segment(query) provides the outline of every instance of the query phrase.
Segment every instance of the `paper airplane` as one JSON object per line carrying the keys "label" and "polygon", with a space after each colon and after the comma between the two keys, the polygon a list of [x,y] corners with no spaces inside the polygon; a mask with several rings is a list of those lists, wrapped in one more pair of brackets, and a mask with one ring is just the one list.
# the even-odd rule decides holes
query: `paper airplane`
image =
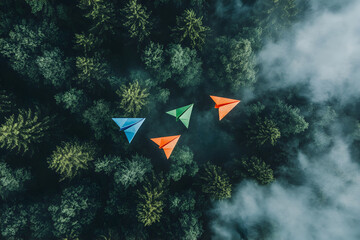
{"label": "paper airplane", "polygon": [[215,108],[218,108],[219,110],[219,120],[220,120],[226,116],[240,101],[241,100],[238,100],[226,98],[214,96],[209,95],[215,103]]}
{"label": "paper airplane", "polygon": [[155,138],[151,138],[152,141],[156,143],[159,147],[159,149],[163,149],[168,160],[170,156],[179,139],[181,135],[177,135],[175,136],[171,136]]}
{"label": "paper airplane", "polygon": [[184,125],[188,128],[191,115],[193,107],[194,104],[192,104],[182,107],[166,112],[168,114],[172,116],[176,117],[176,121],[180,120]]}
{"label": "paper airplane", "polygon": [[145,118],[112,118],[113,121],[120,127],[120,131],[124,131],[127,138],[130,144],[133,139],[135,135],[145,120]]}

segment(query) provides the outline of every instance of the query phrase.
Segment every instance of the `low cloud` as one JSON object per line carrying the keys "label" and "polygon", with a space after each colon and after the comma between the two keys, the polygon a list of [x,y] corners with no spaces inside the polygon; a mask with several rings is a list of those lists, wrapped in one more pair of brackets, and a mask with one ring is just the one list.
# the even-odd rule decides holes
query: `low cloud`
{"label": "low cloud", "polygon": [[[213,239],[286,239],[299,240],[310,239],[323,240],[342,239],[353,240],[360,239],[360,206],[359,202],[360,196],[360,170],[357,164],[353,162],[346,142],[338,138],[329,152],[319,157],[310,157],[300,152],[297,159],[304,175],[303,184],[299,186],[292,185],[280,180],[268,186],[260,186],[254,182],[246,181],[238,185],[232,200],[218,203],[212,213],[216,218],[211,224],[214,233]],[[265,233],[267,238],[262,238]]]}
{"label": "low cloud", "polygon": [[[211,225],[214,240],[240,239],[249,240],[261,239],[292,240],[336,240],[340,239],[353,240],[360,240],[360,168],[357,159],[353,159],[350,149],[352,139],[341,131],[346,128],[348,121],[341,117],[331,129],[337,129],[330,133],[326,133],[320,128],[315,130],[314,139],[308,141],[308,145],[297,153],[297,157],[289,160],[299,167],[291,171],[302,180],[291,183],[280,177],[276,182],[266,186],[261,186],[252,181],[242,181],[235,189],[232,199],[217,203],[211,211]],[[321,103],[335,99],[336,107],[344,106],[358,99],[360,94],[360,1],[350,0],[315,0],[310,2],[310,9],[305,20],[294,25],[282,40],[268,43],[258,55],[258,59],[264,79],[257,90],[263,92],[302,85],[300,92],[314,103]],[[319,146],[322,136],[326,136],[328,149],[321,154],[314,146]]]}
{"label": "low cloud", "polygon": [[319,9],[320,1],[313,1],[312,9],[304,22],[296,24],[292,30],[287,34],[285,38],[275,43],[270,43],[266,45],[259,55],[258,61],[264,67],[261,73],[269,80],[264,84],[264,88],[269,89],[285,88],[302,83],[308,83],[308,88],[306,91],[307,96],[315,102],[319,102],[328,100],[334,97],[344,102],[350,101],[353,97],[359,97],[360,91],[360,1],[354,1],[350,4],[346,0],[341,9],[334,10],[337,1],[331,1]]}

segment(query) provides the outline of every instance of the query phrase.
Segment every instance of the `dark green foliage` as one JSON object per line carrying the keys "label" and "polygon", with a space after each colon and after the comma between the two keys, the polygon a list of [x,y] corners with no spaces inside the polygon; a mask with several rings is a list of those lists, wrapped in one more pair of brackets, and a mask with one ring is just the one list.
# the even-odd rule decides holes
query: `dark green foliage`
{"label": "dark green foliage", "polygon": [[160,222],[161,217],[163,212],[164,204],[163,200],[164,196],[164,180],[161,179],[155,183],[145,185],[142,190],[138,192],[139,203],[137,205],[137,215],[139,222],[143,223],[145,226],[149,226],[157,222]]}
{"label": "dark green foliage", "polygon": [[83,230],[83,228],[92,222],[96,214],[99,204],[96,200],[98,188],[92,184],[85,185],[67,187],[58,198],[48,209],[51,215],[54,226],[54,235],[59,238],[64,238],[70,236],[78,236]]}
{"label": "dark green foliage", "polygon": [[85,83],[88,87],[92,88],[96,85],[100,85],[102,84],[102,80],[107,77],[107,66],[104,62],[104,60],[98,55],[96,55],[92,57],[80,56],[76,58],[76,67],[78,72],[77,79],[77,80],[79,84],[83,84]]}
{"label": "dark green foliage", "polygon": [[92,20],[92,26],[89,31],[93,31],[95,33],[103,33],[107,31],[113,32],[116,22],[116,16],[114,6],[111,2],[104,0],[80,0],[78,6],[88,12],[84,16]]}
{"label": "dark green foliage", "polygon": [[41,11],[48,6],[49,2],[49,0],[25,0],[25,1],[31,8],[31,12],[35,14],[36,13],[40,12]]}
{"label": "dark green foliage", "polygon": [[51,118],[47,117],[41,118],[39,113],[37,110],[34,114],[30,109],[28,110],[20,110],[16,115],[14,114],[7,118],[5,122],[0,127],[0,146],[9,150],[14,150],[18,153],[33,152],[32,145],[39,143],[44,139],[46,132],[50,127]]}
{"label": "dark green foliage", "polygon": [[195,196],[195,192],[190,190],[183,194],[179,194],[177,193],[169,198],[169,208],[172,213],[180,213],[188,211],[191,211],[195,209],[195,203],[196,205]]}
{"label": "dark green foliage", "polygon": [[95,172],[102,172],[106,174],[107,175],[111,175],[109,174],[113,173],[119,169],[121,169],[120,168],[122,164],[123,163],[121,158],[117,156],[103,156],[103,157],[97,160],[94,164],[95,168]]}
{"label": "dark green foliage", "polygon": [[[256,17],[256,21],[261,28],[263,29],[263,33],[265,37],[276,38],[279,33],[292,25],[299,17],[300,8],[296,0],[268,0],[270,1],[265,1],[261,4],[261,9],[258,13]],[[301,3],[305,6],[307,3]]]}
{"label": "dark green foliage", "polygon": [[198,163],[194,162],[193,155],[193,153],[188,146],[184,146],[180,148],[176,148],[172,154],[172,160],[173,160],[171,165],[168,177],[173,180],[175,181],[179,181],[183,175],[193,176],[197,173],[199,169],[197,164]]}
{"label": "dark green foliage", "polygon": [[77,113],[81,112],[84,108],[87,102],[87,98],[83,90],[81,89],[72,88],[64,93],[60,93],[56,95],[55,96],[56,104],[61,105],[66,109],[73,113]]}
{"label": "dark green foliage", "polygon": [[54,50],[50,51],[44,50],[42,56],[37,57],[36,62],[39,68],[39,72],[44,78],[46,84],[51,84],[55,87],[60,87],[64,85],[69,86],[70,82],[70,68],[69,63],[68,65],[69,60],[62,60],[64,59],[63,55],[59,49],[55,48]]}
{"label": "dark green foliage", "polygon": [[89,162],[94,160],[95,151],[94,147],[87,143],[83,144],[76,141],[70,142],[63,142],[62,145],[57,147],[50,157],[48,161],[49,165],[49,168],[54,170],[62,177],[61,181],[67,178],[70,179],[77,175],[81,169],[87,169]]}
{"label": "dark green foliage", "polygon": [[190,190],[182,194],[175,194],[175,196],[170,197],[169,202],[169,208],[171,212],[176,216],[176,220],[175,227],[177,231],[172,233],[172,237],[173,236],[179,239],[187,240],[194,239],[198,239],[202,235],[203,231],[200,220],[199,219],[201,215],[199,212],[196,212],[195,207],[196,202],[195,198],[196,196],[195,192]]}
{"label": "dark green foliage", "polygon": [[30,229],[31,233],[31,238],[35,240],[38,239],[49,239],[53,236],[52,233],[54,231],[51,219],[51,216],[46,206],[46,204],[42,203],[35,203],[30,206],[28,212],[29,214],[28,225]]}
{"label": "dark green foliage", "polygon": [[155,43],[151,41],[147,47],[145,48],[144,53],[142,57],[142,59],[147,68],[157,73],[161,71],[165,60],[164,57],[164,53],[163,46],[158,43]]}
{"label": "dark green foliage", "polygon": [[256,81],[256,69],[255,58],[252,49],[251,43],[249,40],[241,38],[237,39],[226,37],[219,37],[215,39],[214,48],[210,50],[216,55],[208,58],[210,66],[209,74],[217,83],[223,87],[226,86],[230,86],[230,89],[237,90],[241,87],[253,85]]}
{"label": "dark green foliage", "polygon": [[173,28],[174,35],[178,38],[180,42],[185,42],[193,48],[197,48],[201,49],[205,41],[207,35],[210,29],[209,27],[203,25],[202,17],[197,17],[193,9],[189,9],[184,11],[182,15],[176,18],[177,27]]}
{"label": "dark green foliage", "polygon": [[256,157],[253,157],[249,158],[245,158],[241,160],[243,167],[249,176],[254,178],[261,184],[268,184],[274,181],[273,170],[264,162],[260,159]]}
{"label": "dark green foliage", "polygon": [[84,53],[88,53],[93,51],[101,42],[101,41],[98,37],[91,33],[87,34],[82,33],[84,34],[75,34],[75,46],[77,49],[81,49]]}
{"label": "dark green foliage", "polygon": [[36,25],[32,22],[21,21],[23,23],[15,25],[9,33],[7,38],[0,39],[0,53],[9,59],[10,64],[14,70],[27,77],[31,83],[38,83],[41,78],[41,74],[36,60],[38,57],[43,55],[43,51],[54,47],[52,47],[56,42],[55,36],[58,35],[58,28],[52,23],[44,22],[40,25]]}
{"label": "dark green foliage", "polygon": [[15,106],[14,96],[10,93],[4,90],[0,90],[0,114],[5,114],[10,113]]}
{"label": "dark green foliage", "polygon": [[204,193],[209,194],[210,197],[214,199],[219,200],[230,198],[232,190],[229,178],[225,172],[218,166],[212,164],[208,164],[205,168],[201,178],[203,181],[202,185],[201,183],[201,188]]}
{"label": "dark green foliage", "polygon": [[146,173],[148,173],[152,171],[152,165],[150,161],[150,159],[138,155],[134,155],[131,159],[132,160],[128,160],[124,161],[114,175],[114,179],[116,184],[122,184],[126,190],[129,186],[135,186],[135,185],[144,181]]}
{"label": "dark green foliage", "polygon": [[151,28],[151,24],[149,20],[150,14],[151,13],[147,11],[146,7],[141,4],[136,1],[138,0],[129,0],[129,1],[126,5],[122,10],[122,14],[123,14],[125,19],[123,23],[123,26],[127,28],[130,38],[134,38],[138,40],[140,42],[144,40],[144,38],[148,37],[150,33]]}
{"label": "dark green foliage", "polygon": [[278,100],[271,114],[271,118],[274,119],[282,135],[287,136],[294,134],[300,133],[304,131],[308,128],[309,124],[305,121],[304,117],[300,114],[300,110],[298,108],[288,105],[282,101]]}
{"label": "dark green foliage", "polygon": [[170,59],[169,66],[170,70],[172,74],[176,79],[177,83],[180,87],[186,87],[195,86],[199,84],[202,79],[201,77],[202,71],[201,67],[202,63],[200,59],[198,58],[195,50],[192,50],[186,47],[184,48],[179,44],[173,44],[168,47],[167,53]]}
{"label": "dark green foliage", "polygon": [[3,200],[8,198],[12,195],[19,192],[24,191],[24,183],[32,178],[30,172],[27,170],[22,168],[20,169],[13,169],[4,162],[0,162],[0,196]]}
{"label": "dark green foliage", "polygon": [[21,204],[15,204],[7,205],[9,204],[5,204],[1,207],[0,216],[0,227],[1,235],[6,239],[21,239],[25,232],[25,230],[27,226],[27,220],[28,214],[25,209],[25,207]]}
{"label": "dark green foliage", "polygon": [[114,112],[111,107],[109,103],[103,100],[96,100],[98,101],[94,101],[93,105],[83,112],[83,122],[89,124],[90,128],[93,130],[95,138],[97,139],[101,139],[110,134],[112,129],[116,128],[115,127],[112,122],[108,120],[114,116]]}
{"label": "dark green foliage", "polygon": [[181,235],[180,239],[182,240],[186,240],[199,239],[203,232],[203,229],[201,223],[199,219],[200,218],[200,214],[192,212],[190,212],[182,215],[179,220],[180,221],[180,225],[183,231],[183,235]]}
{"label": "dark green foliage", "polygon": [[116,91],[116,93],[120,98],[121,96],[120,108],[123,109],[128,116],[136,117],[139,113],[142,108],[147,104],[147,98],[149,95],[146,88],[142,89],[139,84],[138,81],[133,82],[135,83],[131,83],[127,86],[125,85],[121,86],[121,88]]}
{"label": "dark green foliage", "polygon": [[[0,238],[7,240],[90,240],[94,239],[129,240],[164,239],[184,240],[209,239],[213,237],[213,200],[225,199],[224,203],[231,202],[232,188],[243,180],[254,179],[261,185],[265,185],[275,181],[274,174],[282,179],[299,182],[296,170],[298,150],[307,155],[313,149],[326,152],[338,139],[333,137],[335,131],[345,137],[345,143],[354,158],[359,155],[360,128],[357,97],[350,103],[336,99],[316,103],[309,99],[307,81],[300,85],[274,62],[275,70],[268,75],[268,67],[263,60],[273,51],[271,43],[281,46],[296,22],[302,17],[312,17],[313,13],[303,14],[309,1],[281,0],[208,1],[202,0],[74,0],[59,1],[49,0],[0,0],[0,116],[0,144],[1,148],[0,169]],[[141,126],[135,142],[128,144],[124,135],[110,118],[147,117],[146,123]],[[216,110],[207,93],[241,100],[241,104],[233,110],[234,119],[226,118],[219,123]],[[191,128],[187,130],[177,123],[166,118],[165,111],[195,102]],[[169,160],[164,159],[163,152],[147,138],[183,134]],[[237,238],[252,238],[255,230],[262,239],[269,239],[272,231],[260,221],[255,227],[236,225]],[[278,79],[295,86],[290,88],[286,84],[278,89],[271,84]],[[340,13],[342,9],[340,4],[329,11],[332,15]],[[338,128],[340,120],[349,124],[343,128]],[[261,187],[264,191],[272,185]]]}
{"label": "dark green foliage", "polygon": [[281,134],[275,122],[267,118],[263,120],[259,118],[256,121],[248,124],[248,137],[250,142],[255,144],[259,146],[263,145],[266,143],[268,143],[272,145],[275,145],[278,139],[280,138]]}

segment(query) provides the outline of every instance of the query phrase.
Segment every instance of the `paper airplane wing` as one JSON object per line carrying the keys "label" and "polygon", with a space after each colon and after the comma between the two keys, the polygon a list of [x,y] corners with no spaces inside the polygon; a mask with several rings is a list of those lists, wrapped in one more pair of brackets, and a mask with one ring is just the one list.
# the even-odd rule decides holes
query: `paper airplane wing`
{"label": "paper airplane wing", "polygon": [[172,152],[180,137],[180,135],[175,135],[177,136],[172,136],[156,138],[152,138],[150,139],[158,145],[159,145],[159,148],[164,150],[165,154],[167,158],[167,160],[170,156]]}
{"label": "paper airplane wing", "polygon": [[120,130],[125,130],[125,129],[130,127],[135,124],[143,120],[145,118],[112,118],[115,122],[120,128]]}
{"label": "paper airplane wing", "polygon": [[210,95],[210,96],[215,103],[215,108],[218,108],[223,105],[232,103],[236,102],[240,102],[240,100],[233,99],[220,97]]}
{"label": "paper airplane wing", "polygon": [[219,107],[219,120],[222,120],[236,105],[240,102],[235,102],[233,103],[227,104]]}
{"label": "paper airplane wing", "polygon": [[180,137],[180,136],[178,137],[164,146],[163,149],[167,158],[168,160],[170,156],[178,141]]}
{"label": "paper airplane wing", "polygon": [[145,118],[143,118],[143,119],[127,128],[124,131],[126,136],[129,142],[130,144],[131,142],[139,129],[145,120]]}
{"label": "paper airplane wing", "polygon": [[188,108],[179,118],[182,123],[188,128],[189,126],[190,119],[192,112],[193,108],[193,104],[191,104],[189,108],[188,106]]}

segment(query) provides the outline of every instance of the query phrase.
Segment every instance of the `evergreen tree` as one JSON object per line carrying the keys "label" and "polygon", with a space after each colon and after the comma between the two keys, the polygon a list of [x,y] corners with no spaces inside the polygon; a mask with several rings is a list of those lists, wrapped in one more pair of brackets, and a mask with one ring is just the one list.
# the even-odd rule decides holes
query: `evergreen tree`
{"label": "evergreen tree", "polygon": [[110,174],[115,172],[116,171],[121,167],[123,163],[122,159],[118,156],[103,156],[103,157],[98,159],[94,164],[95,168],[95,172],[102,172],[106,174],[106,175],[110,175]]}
{"label": "evergreen tree", "polygon": [[144,51],[142,58],[143,61],[147,68],[156,72],[161,71],[165,60],[164,57],[164,53],[163,46],[158,43],[155,43],[151,41],[147,46]]}
{"label": "evergreen tree", "polygon": [[265,37],[269,37],[275,39],[279,36],[279,33],[292,25],[295,21],[299,19],[299,13],[303,10],[306,5],[306,1],[301,9],[296,0],[268,0],[270,1],[265,1],[259,4],[260,11],[256,11],[255,22],[263,29],[263,33]]}
{"label": "evergreen tree", "polygon": [[62,52],[57,48],[53,49],[55,50],[50,51],[44,50],[42,56],[38,56],[36,60],[39,69],[39,73],[43,76],[45,80],[45,84],[52,85],[55,87],[60,87],[65,85],[68,86],[70,85],[69,78],[70,80],[70,67],[68,63],[70,59],[64,59]]}
{"label": "evergreen tree", "polygon": [[88,100],[83,90],[81,89],[71,88],[71,89],[63,93],[59,93],[54,97],[58,105],[62,105],[64,109],[70,110],[70,112],[74,113],[78,113],[82,111],[84,108]]}
{"label": "evergreen tree", "polygon": [[88,85],[87,86],[91,88],[95,86],[96,85],[102,85],[102,81],[105,77],[106,79],[107,70],[107,66],[104,62],[104,60],[98,55],[93,56],[95,57],[80,57],[80,56],[76,58],[76,65],[78,72],[78,76],[77,81],[78,79],[80,85],[84,83]]}
{"label": "evergreen tree", "polygon": [[205,167],[203,175],[200,177],[203,181],[201,188],[203,192],[209,194],[211,198],[219,200],[230,198],[232,190],[229,178],[225,172],[218,166],[211,164],[209,164]]}
{"label": "evergreen tree", "polygon": [[135,83],[130,83],[128,86],[124,85],[118,90],[116,92],[117,95],[122,98],[121,102],[120,103],[120,108],[124,110],[127,115],[135,117],[140,111],[147,103],[147,98],[149,94],[146,88],[145,89],[141,89],[141,88],[138,81],[133,82]]}
{"label": "evergreen tree", "polygon": [[95,185],[91,184],[85,184],[87,185],[73,186],[64,189],[60,197],[56,198],[52,204],[48,208],[49,212],[50,212],[54,227],[54,235],[58,238],[63,238],[70,237],[74,238],[80,235],[84,228],[90,224],[95,217],[97,209],[99,208],[99,204],[96,200],[98,193],[98,189]]}
{"label": "evergreen tree", "polygon": [[248,159],[246,158],[245,158],[241,161],[245,170],[249,176],[254,178],[261,184],[268,184],[274,181],[273,170],[264,162],[260,159],[256,157],[252,157]]}
{"label": "evergreen tree", "polygon": [[281,134],[274,121],[270,120],[266,117],[263,121],[261,118],[257,118],[256,122],[254,123],[248,124],[248,133],[250,142],[257,144],[259,146],[263,145],[266,143],[270,143],[271,145],[275,145],[278,139],[280,138]]}
{"label": "evergreen tree", "polygon": [[9,150],[15,150],[19,153],[24,153],[28,151],[34,151],[31,149],[31,145],[39,143],[43,140],[46,135],[46,131],[50,128],[51,117],[47,117],[41,118],[38,111],[34,113],[30,110],[19,110],[18,115],[12,114],[0,127],[0,146]]}
{"label": "evergreen tree", "polygon": [[176,21],[177,25],[173,30],[174,34],[178,39],[179,37],[180,42],[185,42],[189,43],[192,48],[199,48],[201,49],[203,44],[205,43],[205,39],[210,29],[209,27],[205,26],[203,26],[202,19],[204,17],[198,17],[197,19],[195,12],[191,9],[189,10],[185,10],[185,11],[181,16],[176,18]]}
{"label": "evergreen tree", "polygon": [[101,41],[98,37],[91,33],[87,34],[83,34],[75,34],[75,48],[80,49],[86,54],[91,52],[96,48],[98,47],[101,42]]}
{"label": "evergreen tree", "polygon": [[193,153],[190,149],[189,147],[185,146],[180,148],[175,149],[173,153],[172,154],[172,158],[173,160],[168,174],[169,178],[175,181],[179,181],[180,180],[182,176],[186,175],[186,174],[190,176],[195,176],[199,169],[197,164],[193,159]]}
{"label": "evergreen tree", "polygon": [[102,139],[106,136],[110,135],[114,132],[115,128],[117,131],[116,125],[114,125],[112,121],[108,121],[114,116],[114,112],[109,102],[107,102],[101,99],[102,100],[98,100],[94,101],[92,106],[87,109],[83,112],[83,122],[89,124],[90,128],[93,130],[95,138],[98,139]]}
{"label": "evergreen tree", "polygon": [[28,224],[27,224],[30,230],[31,234],[31,239],[37,240],[40,239],[49,239],[53,238],[53,232],[54,230],[52,222],[50,213],[47,208],[47,204],[45,203],[34,203],[36,204],[31,204],[28,208],[29,217],[28,220]]}
{"label": "evergreen tree", "polygon": [[197,55],[196,50],[187,48],[187,47],[183,48],[180,44],[171,44],[166,52],[168,56],[169,60],[169,67],[172,74],[174,76],[177,83],[180,87],[187,87],[194,86],[198,85],[201,81],[202,68],[201,67],[202,63],[200,59]]}
{"label": "evergreen tree", "polygon": [[31,12],[35,14],[36,13],[40,12],[41,11],[48,6],[49,2],[49,0],[25,0],[25,1],[31,8]]}
{"label": "evergreen tree", "polygon": [[28,214],[25,209],[24,205],[15,203],[10,205],[8,204],[3,204],[1,208],[0,215],[0,228],[1,234],[4,238],[5,239],[24,239],[21,237],[23,237],[27,227],[27,222]]}
{"label": "evergreen tree", "polygon": [[23,168],[14,170],[9,167],[5,162],[0,162],[0,197],[4,200],[15,193],[20,192],[24,190],[24,183],[29,180],[31,179],[31,175],[29,171]]}
{"label": "evergreen tree", "polygon": [[149,159],[139,155],[134,155],[131,160],[124,161],[121,165],[121,167],[116,171],[114,175],[114,179],[117,184],[121,183],[124,187],[126,189],[130,186],[134,186],[138,183],[143,182],[145,178],[145,174],[151,172],[152,170],[152,165]]}
{"label": "evergreen tree", "polygon": [[54,151],[49,159],[49,167],[55,171],[62,176],[62,180],[68,178],[70,179],[77,175],[81,169],[87,169],[90,161],[94,160],[95,150],[91,145],[87,144],[82,144],[78,142],[74,141],[72,142],[63,142],[61,146],[57,146],[56,150]]}
{"label": "evergreen tree", "polygon": [[125,18],[125,21],[123,22],[123,26],[127,28],[130,38],[134,38],[138,40],[140,42],[150,35],[151,25],[150,20],[149,22],[150,12],[147,12],[147,11],[146,7],[137,2],[137,0],[129,0],[129,1],[126,5],[122,10],[122,12]]}
{"label": "evergreen tree", "polygon": [[9,61],[12,68],[20,74],[26,77],[25,79],[30,81],[32,83],[38,83],[42,79],[36,60],[39,55],[46,49],[52,49],[54,45],[58,43],[59,39],[58,28],[53,23],[43,22],[40,24],[36,24],[32,21],[26,22],[25,20],[20,24],[15,25],[9,33],[7,38],[0,38],[0,53],[9,59]]}
{"label": "evergreen tree", "polygon": [[110,2],[105,0],[80,0],[78,7],[83,8],[81,9],[87,10],[87,12],[84,16],[92,20],[92,26],[90,29],[90,31],[98,33],[103,33],[107,31],[114,32],[114,27],[116,24],[116,17],[114,5]]}
{"label": "evergreen tree", "polygon": [[276,106],[272,108],[272,110],[271,117],[279,128],[280,131],[282,135],[287,136],[294,134],[300,133],[304,131],[308,128],[309,124],[305,121],[304,117],[300,114],[300,109],[297,108],[287,104],[280,100],[276,101]]}
{"label": "evergreen tree", "polygon": [[239,40],[226,37],[219,37],[215,39],[214,46],[209,54],[212,55],[208,58],[208,64],[210,65],[209,74],[219,85],[223,87],[227,87],[225,83],[229,85],[232,90],[236,91],[241,87],[253,85],[256,81],[256,67],[255,57],[252,50],[251,43],[249,40],[240,38]]}
{"label": "evergreen tree", "polygon": [[155,223],[160,221],[162,214],[164,206],[163,198],[164,192],[164,180],[161,180],[156,183],[156,186],[151,186],[155,184],[149,184],[146,186],[144,186],[142,191],[138,191],[139,202],[137,205],[137,216],[139,221],[145,225],[143,226],[149,226]]}

